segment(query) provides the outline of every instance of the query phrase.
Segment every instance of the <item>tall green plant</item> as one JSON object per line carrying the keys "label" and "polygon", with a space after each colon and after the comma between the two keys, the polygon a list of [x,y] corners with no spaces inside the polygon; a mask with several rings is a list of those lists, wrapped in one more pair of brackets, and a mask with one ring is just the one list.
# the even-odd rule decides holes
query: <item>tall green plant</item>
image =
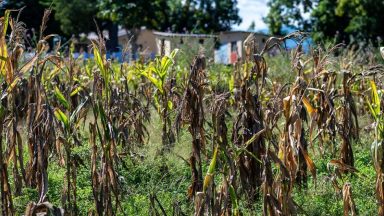
{"label": "tall green plant", "polygon": [[371,152],[374,165],[376,172],[376,195],[379,207],[379,215],[384,215],[384,115],[381,109],[381,103],[380,94],[374,81],[370,81],[371,87],[371,92],[370,99],[367,99],[367,104],[371,113],[371,114],[375,121],[375,138],[371,146]]}
{"label": "tall green plant", "polygon": [[167,85],[167,83],[170,73],[171,68],[174,62],[175,57],[179,49],[174,49],[169,56],[158,57],[145,68],[141,73],[145,77],[151,82],[155,89],[154,92],[154,103],[157,110],[160,115],[162,122],[162,143],[164,147],[168,146],[174,142],[174,136],[171,130],[170,125],[170,112],[173,108],[173,104],[170,97],[170,91],[172,86]]}

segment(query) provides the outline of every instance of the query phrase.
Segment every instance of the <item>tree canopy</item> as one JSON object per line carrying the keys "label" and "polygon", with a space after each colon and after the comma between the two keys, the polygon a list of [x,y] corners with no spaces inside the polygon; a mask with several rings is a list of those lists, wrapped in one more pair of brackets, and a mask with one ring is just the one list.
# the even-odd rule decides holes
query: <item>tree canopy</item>
{"label": "tree canopy", "polygon": [[100,16],[118,23],[129,29],[134,28],[139,28],[143,26],[154,29],[164,31],[170,30],[176,32],[181,32],[186,31],[198,33],[207,33],[219,31],[229,30],[233,24],[239,24],[241,20],[238,14],[237,0],[155,0],[150,1],[130,0],[118,0],[114,1],[99,1]]}
{"label": "tree canopy", "polygon": [[[337,42],[343,42],[347,43],[354,42],[366,42],[371,41],[375,43],[380,40],[380,37],[384,36],[384,30],[381,23],[384,18],[384,1],[372,0],[269,0],[270,11],[265,19],[272,34],[282,34],[283,26],[291,27],[297,29],[311,32],[315,41],[336,39]],[[310,16],[305,19],[304,13]]]}
{"label": "tree canopy", "polygon": [[172,30],[170,31],[181,32],[186,31],[198,33],[207,33],[219,31],[228,30],[235,24],[239,24],[241,20],[238,14],[237,0],[153,0],[149,1],[137,0],[116,0],[112,1],[106,0],[7,0],[2,7],[4,9],[17,9],[26,6],[21,18],[29,28],[38,28],[45,8],[52,7],[54,16],[50,18],[53,25],[58,32],[67,35],[77,34],[94,30],[95,26],[93,19],[97,18],[100,20],[110,21],[123,26],[129,29],[145,27],[162,31]]}
{"label": "tree canopy", "polygon": [[98,11],[97,6],[94,1],[90,0],[40,0],[40,4],[44,5],[47,8],[52,7],[54,14],[54,18],[60,25],[61,31],[68,35],[83,33],[86,33],[90,31],[95,30],[95,25],[94,20]]}
{"label": "tree canopy", "polygon": [[[47,7],[39,3],[40,0],[7,0],[2,3],[1,8],[3,9],[2,12],[3,13],[5,8],[6,9],[20,9],[24,7],[26,7],[21,11],[20,16],[20,20],[26,24],[27,28],[31,29],[35,29],[37,31],[39,30],[45,10]],[[57,21],[52,17],[51,16],[47,24],[46,33],[50,34],[53,33],[58,33],[58,34],[62,33],[59,22]]]}

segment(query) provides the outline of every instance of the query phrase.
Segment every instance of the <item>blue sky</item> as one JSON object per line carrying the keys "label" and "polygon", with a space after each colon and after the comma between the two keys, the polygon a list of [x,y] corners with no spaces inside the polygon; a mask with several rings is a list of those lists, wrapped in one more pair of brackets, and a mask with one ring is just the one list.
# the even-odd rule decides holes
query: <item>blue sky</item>
{"label": "blue sky", "polygon": [[238,0],[238,2],[239,14],[242,19],[242,23],[241,24],[237,26],[233,26],[233,29],[238,30],[247,30],[250,25],[254,20],[256,25],[256,30],[266,30],[267,28],[266,24],[263,22],[262,18],[266,16],[267,15],[269,10],[267,6],[267,0]]}

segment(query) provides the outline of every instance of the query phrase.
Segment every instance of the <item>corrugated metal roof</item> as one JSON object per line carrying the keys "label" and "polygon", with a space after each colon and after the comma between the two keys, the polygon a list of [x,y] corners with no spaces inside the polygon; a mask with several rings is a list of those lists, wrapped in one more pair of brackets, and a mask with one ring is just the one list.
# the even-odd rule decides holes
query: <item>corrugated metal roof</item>
{"label": "corrugated metal roof", "polygon": [[188,37],[205,38],[217,38],[218,36],[219,35],[209,34],[191,34],[177,33],[163,32],[153,31],[154,34],[158,36],[171,37]]}
{"label": "corrugated metal roof", "polygon": [[246,31],[238,30],[234,30],[232,31],[225,31],[218,33],[221,35],[235,34],[237,33],[250,34],[252,33],[256,35],[259,35],[267,37],[271,37],[272,36],[261,32]]}
{"label": "corrugated metal roof", "polygon": [[[248,34],[253,33],[256,35],[260,35],[268,37],[272,36],[270,35],[258,32],[246,31],[237,30],[231,31],[224,31],[219,33],[211,34],[201,34],[183,33],[179,33],[165,32],[155,31],[147,29],[142,29],[142,31],[152,31],[154,35],[168,37],[187,37],[206,38],[216,38],[220,36],[221,35],[227,35],[239,33]],[[119,37],[127,35],[127,33],[128,33],[126,29],[119,29],[118,34]]]}

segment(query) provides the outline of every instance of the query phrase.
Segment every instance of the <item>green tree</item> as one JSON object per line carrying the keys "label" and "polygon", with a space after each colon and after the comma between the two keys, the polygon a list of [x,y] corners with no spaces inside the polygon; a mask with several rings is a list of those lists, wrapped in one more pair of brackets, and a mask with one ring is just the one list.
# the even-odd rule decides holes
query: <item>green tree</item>
{"label": "green tree", "polygon": [[132,49],[134,53],[137,51],[137,46],[136,42],[137,36],[142,26],[152,29],[162,30],[169,26],[169,6],[167,0],[154,0],[150,1],[132,0],[122,0],[110,1],[100,0],[97,6],[99,10],[97,15],[101,18],[105,20],[109,20],[112,27],[111,32],[116,34],[110,34],[110,42],[116,42],[112,44],[117,44],[117,24],[124,27],[129,30],[131,44],[133,45]]}
{"label": "green tree", "polygon": [[214,32],[230,30],[232,25],[241,23],[241,19],[238,14],[237,0],[200,0],[195,2],[200,6],[194,16],[197,22],[196,31],[203,33],[210,33]]}
{"label": "green tree", "polygon": [[[272,34],[282,34],[282,27],[285,26],[306,31],[311,31],[314,41],[327,40],[332,40],[336,39],[336,42],[355,43],[366,42],[371,41],[375,43],[384,35],[384,29],[381,24],[384,19],[384,1],[370,0],[292,0],[269,0],[270,11],[265,19]],[[303,12],[310,13],[310,17],[306,20],[303,16]]]}
{"label": "green tree", "polygon": [[280,35],[284,33],[282,30],[283,26],[300,29],[307,30],[309,29],[311,24],[309,20],[304,19],[303,15],[301,14],[310,12],[318,0],[271,0],[268,2],[268,6],[270,9],[268,15],[263,19],[268,25],[269,29],[272,34]]}
{"label": "green tree", "polygon": [[[39,30],[46,7],[44,5],[40,4],[39,0],[7,0],[2,3],[0,8],[2,13],[7,9],[17,10],[25,7],[25,9],[21,12],[20,17],[20,21],[26,24],[26,28],[36,30],[37,33]],[[46,34],[50,34],[55,33],[59,34],[63,32],[59,29],[59,23],[51,16],[47,24],[47,27],[45,31]]]}
{"label": "green tree", "polygon": [[106,43],[107,49],[111,51],[117,51],[118,43],[118,29],[117,25],[110,20],[102,19],[99,15],[99,6],[97,1],[91,0],[40,0],[40,3],[47,7],[51,7],[55,13],[54,17],[60,24],[60,28],[64,34],[69,36],[73,35],[77,35],[81,33],[87,33],[96,30],[96,25],[94,21],[95,19],[101,30],[107,29],[109,33],[109,39]]}
{"label": "green tree", "polygon": [[209,33],[219,31],[229,30],[233,24],[238,24],[242,21],[238,15],[237,0],[172,0],[154,0],[150,1],[128,0],[118,0],[114,1],[99,1],[100,16],[118,23],[129,29],[139,28],[143,26],[162,31],[171,30],[177,32],[182,32],[186,30],[190,32],[203,33]]}
{"label": "green tree", "polygon": [[124,26],[129,29],[138,28],[145,26],[149,28],[162,28],[167,23],[168,15],[167,13],[169,9],[168,5],[166,0],[141,1],[139,0],[117,0],[115,1],[99,1],[98,5],[99,11],[98,15],[103,18],[110,20]]}
{"label": "green tree", "polygon": [[[382,23],[384,19],[384,1],[380,0],[358,0],[351,1],[343,0],[339,0],[335,12],[336,16],[340,17],[347,21],[342,31],[343,36],[349,37],[345,40],[354,42],[371,40],[373,42],[377,42],[378,38],[384,36],[384,29]],[[351,35],[354,38],[350,38]]]}
{"label": "green tree", "polygon": [[337,0],[323,0],[319,2],[317,7],[312,10],[311,16],[314,24],[313,28],[308,30],[313,32],[312,35],[315,41],[328,40],[333,40],[336,42],[345,42],[349,41],[349,37],[345,30],[349,23],[348,17],[344,16],[337,15],[336,11],[337,5]]}
{"label": "green tree", "polygon": [[96,16],[98,10],[97,6],[94,1],[90,0],[40,0],[40,4],[41,4],[47,7],[52,7],[54,13],[54,17],[56,21],[60,23],[60,29],[67,35],[77,34],[82,33],[86,33],[95,30],[95,24],[93,20]]}

